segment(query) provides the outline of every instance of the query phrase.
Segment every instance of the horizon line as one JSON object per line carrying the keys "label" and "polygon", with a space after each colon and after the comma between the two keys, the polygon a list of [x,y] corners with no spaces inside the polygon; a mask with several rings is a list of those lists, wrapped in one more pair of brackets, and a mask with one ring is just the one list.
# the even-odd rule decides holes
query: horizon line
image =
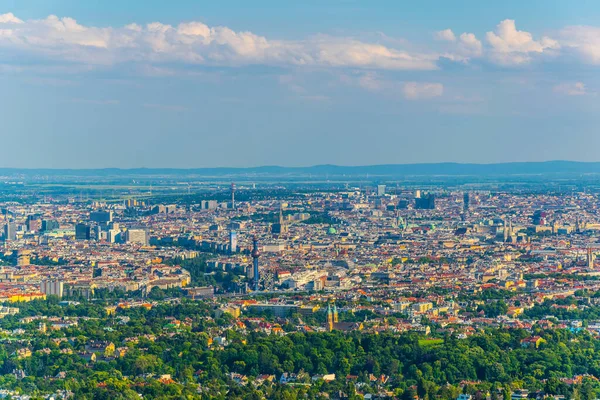
{"label": "horizon line", "polygon": [[448,165],[473,166],[512,165],[517,164],[540,164],[559,163],[582,164],[600,164],[600,160],[596,161],[559,160],[529,161],[517,161],[495,162],[457,162],[451,161],[429,162],[401,163],[367,164],[355,165],[333,164],[328,163],[299,166],[269,165],[247,166],[232,166],[188,167],[149,167],[145,166],[137,167],[60,167],[56,168],[50,167],[10,167],[0,166],[0,170],[13,170],[34,171],[38,170],[59,171],[91,171],[114,170],[128,171],[129,170],[189,170],[230,169],[241,170],[270,168],[293,169],[305,169],[321,167],[356,168],[386,167],[403,166],[425,166]]}

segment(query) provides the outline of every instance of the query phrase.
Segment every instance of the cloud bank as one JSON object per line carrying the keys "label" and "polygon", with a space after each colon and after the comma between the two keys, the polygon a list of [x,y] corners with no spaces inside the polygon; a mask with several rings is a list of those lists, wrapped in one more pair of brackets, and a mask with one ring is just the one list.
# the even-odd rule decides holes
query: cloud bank
{"label": "cloud bank", "polygon": [[441,58],[466,64],[476,60],[482,60],[503,67],[525,66],[535,60],[545,60],[560,56],[571,57],[579,62],[595,65],[600,65],[600,28],[588,26],[573,26],[539,37],[518,28],[514,20],[506,19],[485,34],[485,41],[480,40],[473,32],[456,33],[447,28],[432,34],[439,44],[431,46],[434,50],[425,45],[416,46],[404,41],[395,41],[391,46],[352,37],[339,37],[319,34],[299,40],[283,40],[265,37],[249,31],[237,31],[224,26],[209,26],[201,22],[193,21],[172,25],[155,22],[141,26],[135,23],[120,27],[98,27],[82,25],[72,18],[52,15],[42,19],[24,20],[10,12],[0,15],[0,50],[12,51],[17,54],[62,63],[78,63],[92,66],[136,62],[152,65],[179,63],[187,65],[234,66],[258,65],[333,68],[353,68],[369,70],[390,70],[427,71],[439,69]]}
{"label": "cloud bank", "polygon": [[210,27],[200,22],[188,22],[173,26],[156,22],[143,26],[132,24],[118,28],[85,26],[68,17],[61,18],[52,15],[44,19],[23,21],[9,13],[0,15],[0,47],[13,49],[44,57],[81,63],[105,65],[134,61],[153,62],[178,62],[203,65],[238,66],[258,64],[279,65],[371,68],[397,70],[436,70],[436,55],[415,53],[349,38],[340,38],[321,35],[298,41],[273,40],[247,31],[235,31],[227,27]]}

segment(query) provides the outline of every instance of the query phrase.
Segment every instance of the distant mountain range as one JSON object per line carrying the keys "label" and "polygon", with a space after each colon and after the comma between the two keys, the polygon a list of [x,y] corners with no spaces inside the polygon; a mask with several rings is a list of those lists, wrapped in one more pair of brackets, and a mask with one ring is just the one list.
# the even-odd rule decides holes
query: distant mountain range
{"label": "distant mountain range", "polygon": [[406,176],[496,176],[519,175],[578,174],[600,174],[600,162],[550,161],[545,162],[523,162],[484,164],[462,163],[387,164],[383,165],[355,166],[320,165],[305,167],[293,167],[267,166],[243,168],[231,168],[227,167],[182,169],[162,168],[145,168],[123,169],[116,168],[96,169],[32,169],[0,168],[0,176],[101,176],[205,176],[209,177],[228,176],[310,176],[314,177],[355,176],[391,176],[395,177]]}

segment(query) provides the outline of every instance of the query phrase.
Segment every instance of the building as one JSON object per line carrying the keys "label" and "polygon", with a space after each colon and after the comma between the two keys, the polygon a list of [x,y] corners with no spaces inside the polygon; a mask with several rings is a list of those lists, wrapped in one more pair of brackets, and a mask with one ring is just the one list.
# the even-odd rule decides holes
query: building
{"label": "building", "polygon": [[112,228],[114,229],[110,229],[107,233],[107,241],[111,243],[116,243],[121,242],[121,233],[120,229],[116,228],[118,229]]}
{"label": "building", "polygon": [[415,197],[415,208],[418,209],[422,209],[431,210],[435,209],[435,196],[432,194],[424,194],[426,195],[422,195],[419,197]]}
{"label": "building", "polygon": [[176,212],[177,210],[177,206],[172,204],[170,205],[164,205],[160,204],[153,207],[151,211],[154,214],[172,214]]}
{"label": "building", "polygon": [[379,196],[380,197],[385,195],[386,191],[386,185],[385,185],[382,184],[377,186],[377,196]]}
{"label": "building", "polygon": [[327,313],[327,328],[330,332],[336,330],[347,332],[357,330],[362,330],[364,327],[362,323],[358,322],[339,322],[337,308],[335,304],[334,305],[328,304]]}
{"label": "building", "polygon": [[546,211],[541,210],[536,210],[532,216],[532,220],[533,224],[538,226],[542,226],[546,224],[547,216],[548,216]]}
{"label": "building", "polygon": [[59,229],[59,224],[56,220],[52,220],[44,219],[41,223],[41,229],[44,233],[45,232],[51,231]]}
{"label": "building", "polygon": [[147,245],[148,242],[147,233],[145,230],[141,229],[128,229],[125,233],[127,243],[135,243],[143,245]]}
{"label": "building", "polygon": [[90,221],[100,224],[107,224],[111,222],[112,222],[113,216],[113,212],[111,211],[94,211],[90,213]]}
{"label": "building", "polygon": [[26,253],[20,253],[17,257],[17,266],[26,266],[31,264],[31,258],[28,252]]}
{"label": "building", "polygon": [[90,240],[91,238],[91,229],[90,225],[83,223],[79,223],[75,225],[75,239],[78,240]]}
{"label": "building", "polygon": [[218,208],[218,202],[215,200],[202,200],[200,204],[201,204],[201,209],[204,210],[214,210]]}
{"label": "building", "polygon": [[407,209],[409,205],[409,201],[410,200],[402,199],[398,201],[397,208],[400,209]]}
{"label": "building", "polygon": [[591,270],[594,269],[595,257],[595,255],[592,249],[588,247],[587,252],[587,256],[586,258],[588,270],[589,269]]}
{"label": "building", "polygon": [[253,281],[253,289],[256,291],[260,290],[259,289],[259,283],[260,279],[259,272],[259,262],[260,252],[258,249],[258,241],[255,237],[253,240],[253,249],[251,253],[251,255],[253,259],[253,273],[252,277]]}
{"label": "building", "polygon": [[42,222],[40,218],[36,216],[31,215],[27,217],[26,223],[27,231],[30,232],[36,232],[40,231],[42,226]]}
{"label": "building", "polygon": [[288,233],[289,229],[289,228],[283,217],[282,206],[280,206],[278,223],[273,224],[271,228],[272,233],[276,235],[284,234]]}
{"label": "building", "polygon": [[229,249],[231,253],[236,253],[237,251],[237,232],[232,230],[230,233],[229,238]]}
{"label": "building", "polygon": [[465,212],[469,211],[470,205],[470,197],[468,192],[465,192],[463,195],[463,208],[464,212]]}
{"label": "building", "polygon": [[16,227],[15,223],[11,222],[8,222],[4,227],[4,239],[7,240],[12,241],[16,240]]}
{"label": "building", "polygon": [[214,295],[214,287],[212,286],[205,286],[207,287],[202,287],[186,288],[185,290],[188,297],[193,299],[200,298],[213,297]]}
{"label": "building", "polygon": [[63,296],[64,287],[64,283],[62,281],[54,280],[43,280],[40,285],[40,291],[47,295],[55,295],[59,297]]}

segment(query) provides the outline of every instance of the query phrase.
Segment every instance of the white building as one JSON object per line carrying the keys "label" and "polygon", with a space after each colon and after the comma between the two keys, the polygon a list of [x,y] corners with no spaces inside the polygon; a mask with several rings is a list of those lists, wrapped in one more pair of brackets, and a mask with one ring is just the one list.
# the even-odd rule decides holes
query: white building
{"label": "white building", "polygon": [[147,245],[147,234],[145,230],[141,229],[130,229],[126,231],[126,239],[127,243],[137,243],[143,245]]}

